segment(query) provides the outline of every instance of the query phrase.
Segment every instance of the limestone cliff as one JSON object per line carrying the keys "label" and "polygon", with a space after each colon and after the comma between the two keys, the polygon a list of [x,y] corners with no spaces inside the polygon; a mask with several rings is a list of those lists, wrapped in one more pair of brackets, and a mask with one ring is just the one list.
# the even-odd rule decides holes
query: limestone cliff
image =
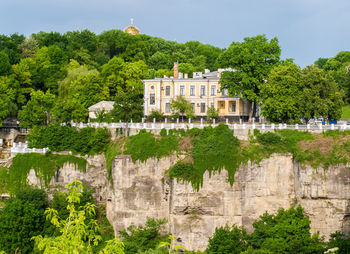
{"label": "limestone cliff", "polygon": [[194,250],[204,250],[208,242],[208,238],[212,236],[216,227],[235,224],[252,230],[251,223],[266,211],[270,213],[276,212],[280,207],[288,208],[293,204],[301,204],[304,208],[311,221],[312,232],[318,232],[326,237],[331,233],[340,230],[346,232],[350,231],[350,170],[343,166],[332,167],[325,171],[321,169],[316,170],[309,166],[301,166],[294,160],[290,154],[276,154],[258,164],[250,164],[240,167],[235,176],[235,182],[232,187],[227,181],[227,171],[209,177],[206,173],[203,187],[197,192],[189,184],[168,180],[164,174],[167,169],[177,161],[176,156],[159,159],[149,159],[144,163],[137,162],[133,163],[130,157],[125,155],[116,157],[113,164],[112,171],[113,184],[109,184],[107,191],[107,216],[116,231],[126,228],[132,223],[136,224],[143,224],[147,217],[164,218],[168,219],[169,232],[180,239],[187,249]]}

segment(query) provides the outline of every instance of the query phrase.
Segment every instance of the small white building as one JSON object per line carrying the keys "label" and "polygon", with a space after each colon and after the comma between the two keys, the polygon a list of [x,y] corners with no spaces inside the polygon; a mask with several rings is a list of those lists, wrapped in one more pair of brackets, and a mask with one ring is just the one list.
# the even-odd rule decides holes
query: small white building
{"label": "small white building", "polygon": [[89,118],[93,119],[97,118],[97,114],[96,113],[103,110],[107,113],[113,110],[114,106],[113,106],[115,102],[113,101],[101,101],[93,105],[88,108],[89,114]]}

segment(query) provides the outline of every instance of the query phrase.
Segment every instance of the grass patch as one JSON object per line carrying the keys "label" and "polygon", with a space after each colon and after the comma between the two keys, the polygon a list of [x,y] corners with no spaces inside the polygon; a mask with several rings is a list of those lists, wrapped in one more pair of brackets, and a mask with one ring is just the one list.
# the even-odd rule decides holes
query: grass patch
{"label": "grass patch", "polygon": [[346,118],[350,119],[350,105],[346,105],[342,107],[342,114],[341,118]]}

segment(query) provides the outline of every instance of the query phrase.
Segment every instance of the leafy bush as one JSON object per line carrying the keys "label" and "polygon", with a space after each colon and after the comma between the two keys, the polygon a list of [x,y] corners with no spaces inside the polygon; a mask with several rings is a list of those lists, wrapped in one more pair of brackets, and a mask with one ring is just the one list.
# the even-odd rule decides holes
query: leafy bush
{"label": "leafy bush", "polygon": [[48,199],[46,194],[43,190],[33,189],[27,189],[17,193],[17,197],[8,201],[3,209],[0,210],[0,250],[6,251],[8,253],[31,253],[34,245],[34,243],[31,238],[42,233],[44,229],[45,219],[44,211],[48,205]]}
{"label": "leafy bush", "polygon": [[156,121],[159,121],[164,120],[164,114],[158,110],[152,110],[150,114],[149,114],[147,118],[148,120],[152,120],[152,122],[155,117]]}
{"label": "leafy bush", "polygon": [[215,232],[212,238],[209,239],[209,243],[205,253],[212,254],[239,254],[247,249],[247,234],[244,228],[240,228],[235,225],[231,228],[227,226],[218,228],[216,228]]}
{"label": "leafy bush", "polygon": [[133,226],[135,225],[130,226],[125,230],[119,231],[119,233],[125,246],[125,254],[142,253],[151,249],[155,249],[162,242],[168,242],[168,234],[161,234],[162,227],[167,223],[166,219],[157,220],[152,218],[147,218],[145,226]]}
{"label": "leafy bush", "polygon": [[91,155],[96,154],[103,152],[106,148],[109,141],[109,131],[105,128],[96,128],[88,127],[80,129],[76,129],[71,127],[58,125],[50,125],[39,127],[37,126],[32,129],[27,137],[28,142],[30,147],[41,148],[47,147],[53,151],[72,151],[83,155],[87,154]]}
{"label": "leafy bush", "polygon": [[139,160],[142,162],[146,161],[149,158],[159,158],[170,155],[174,151],[178,149],[178,140],[176,136],[171,134],[162,136],[156,139],[154,135],[150,132],[146,132],[146,130],[142,130],[136,135],[129,137],[129,141],[127,141],[126,146],[125,154],[130,154],[133,161]]}
{"label": "leafy bush", "polygon": [[327,247],[328,249],[338,247],[339,249],[337,253],[340,254],[346,254],[349,252],[350,248],[350,234],[346,235],[339,231],[336,232],[330,235],[330,239]]}
{"label": "leafy bush", "polygon": [[265,145],[274,145],[281,144],[282,139],[281,138],[278,134],[271,132],[268,132],[260,134],[257,136],[257,140],[260,144]]}

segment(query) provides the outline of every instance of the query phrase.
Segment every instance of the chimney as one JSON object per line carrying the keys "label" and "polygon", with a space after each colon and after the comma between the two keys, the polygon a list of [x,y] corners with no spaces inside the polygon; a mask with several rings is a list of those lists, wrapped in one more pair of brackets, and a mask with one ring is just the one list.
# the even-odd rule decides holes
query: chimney
{"label": "chimney", "polygon": [[173,67],[174,71],[174,79],[178,79],[178,62],[174,62],[174,69]]}

